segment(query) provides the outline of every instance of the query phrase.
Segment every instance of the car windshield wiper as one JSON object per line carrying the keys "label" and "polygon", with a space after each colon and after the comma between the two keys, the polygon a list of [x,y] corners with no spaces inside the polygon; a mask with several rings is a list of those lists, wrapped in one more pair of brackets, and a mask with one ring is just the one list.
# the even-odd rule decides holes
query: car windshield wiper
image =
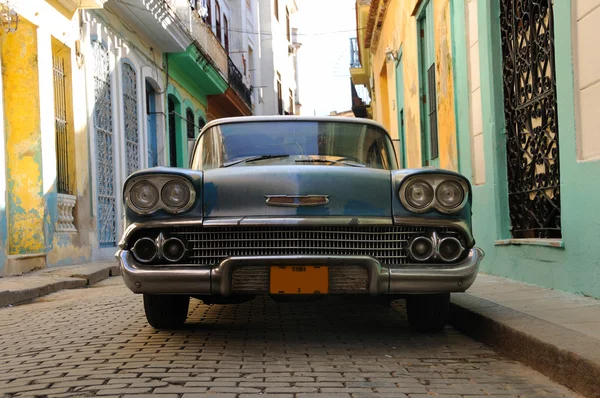
{"label": "car windshield wiper", "polygon": [[287,154],[276,154],[274,155],[266,155],[250,156],[230,162],[225,163],[220,166],[223,167],[227,167],[244,162],[253,162],[268,159],[279,158],[288,157],[291,155]]}
{"label": "car windshield wiper", "polygon": [[343,164],[348,166],[357,167],[366,167],[365,165],[357,162],[351,161],[346,161],[334,160],[328,159],[313,158],[311,159],[299,159],[295,160],[295,162],[302,163],[324,163]]}

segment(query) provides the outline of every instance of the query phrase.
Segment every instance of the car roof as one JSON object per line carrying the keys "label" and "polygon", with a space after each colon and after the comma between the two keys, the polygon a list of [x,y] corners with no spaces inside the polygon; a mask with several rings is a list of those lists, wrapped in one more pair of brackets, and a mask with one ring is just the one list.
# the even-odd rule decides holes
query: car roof
{"label": "car roof", "polygon": [[202,130],[219,125],[236,123],[259,122],[280,122],[284,121],[321,122],[332,122],[343,123],[364,124],[373,126],[382,129],[389,135],[389,133],[384,126],[370,119],[362,118],[353,118],[338,116],[307,116],[285,115],[277,115],[273,116],[246,116],[223,118],[213,120],[207,123]]}

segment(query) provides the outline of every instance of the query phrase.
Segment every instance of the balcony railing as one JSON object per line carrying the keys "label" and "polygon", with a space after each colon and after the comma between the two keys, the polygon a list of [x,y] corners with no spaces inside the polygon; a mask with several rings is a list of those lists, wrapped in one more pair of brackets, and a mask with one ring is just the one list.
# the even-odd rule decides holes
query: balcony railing
{"label": "balcony railing", "polygon": [[243,81],[243,77],[241,73],[230,58],[228,56],[228,66],[229,84],[232,89],[242,98],[247,105],[251,108],[251,92],[249,88],[245,85]]}
{"label": "balcony railing", "polygon": [[224,48],[209,26],[204,22],[197,12],[191,9],[190,3],[186,1],[182,2],[175,0],[164,0],[166,5],[174,12],[183,28],[187,31],[196,45],[209,60],[218,70],[226,80],[228,73],[228,55]]}
{"label": "balcony railing", "polygon": [[353,68],[361,68],[361,64],[359,56],[359,52],[356,38],[350,38],[350,67]]}
{"label": "balcony railing", "polygon": [[202,48],[215,63],[224,76],[227,77],[228,71],[228,55],[221,43],[215,35],[209,25],[205,24],[203,20],[194,12],[192,12],[192,21],[191,25],[192,29],[192,35],[198,42]]}

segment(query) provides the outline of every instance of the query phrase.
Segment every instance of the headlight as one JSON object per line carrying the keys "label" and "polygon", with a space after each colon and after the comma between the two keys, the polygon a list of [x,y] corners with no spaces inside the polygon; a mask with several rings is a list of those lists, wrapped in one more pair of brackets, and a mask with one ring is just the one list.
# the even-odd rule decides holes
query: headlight
{"label": "headlight", "polygon": [[130,195],[130,200],[133,205],[140,210],[147,211],[155,207],[158,202],[159,198],[158,190],[154,184],[147,180],[143,180],[138,182],[131,188]]}
{"label": "headlight", "polygon": [[427,182],[423,180],[415,180],[408,185],[405,192],[406,201],[407,201],[409,205],[417,209],[423,208],[429,205],[432,201],[434,196],[434,192],[432,186]]}
{"label": "headlight", "polygon": [[164,185],[161,194],[161,198],[164,204],[169,208],[174,210],[178,210],[186,206],[190,201],[190,197],[191,195],[190,190],[186,184],[182,181],[177,180],[173,180]]}
{"label": "headlight", "polygon": [[463,201],[465,194],[464,190],[458,182],[454,181],[446,181],[437,186],[436,193],[436,199],[439,204],[444,207],[448,209],[453,209],[459,206]]}

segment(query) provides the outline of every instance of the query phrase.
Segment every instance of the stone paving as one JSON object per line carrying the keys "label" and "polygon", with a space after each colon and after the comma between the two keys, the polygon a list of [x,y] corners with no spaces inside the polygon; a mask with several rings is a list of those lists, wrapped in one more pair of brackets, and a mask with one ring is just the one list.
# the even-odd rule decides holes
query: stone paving
{"label": "stone paving", "polygon": [[187,328],[177,332],[159,332],[147,325],[143,312],[142,299],[125,288],[119,277],[108,279],[89,288],[64,291],[47,296],[29,304],[0,309],[0,396],[11,397],[39,396],[44,397],[143,397],[152,394],[162,398],[226,397],[237,398],[264,397],[279,398],[342,397],[428,397],[434,395],[449,397],[506,396],[531,397],[578,397],[574,393],[519,363],[507,360],[488,348],[449,327],[440,335],[416,334],[409,329],[403,309],[399,306],[395,309],[338,298],[330,298],[314,303],[277,304],[266,296],[241,305],[207,305],[192,299]]}

